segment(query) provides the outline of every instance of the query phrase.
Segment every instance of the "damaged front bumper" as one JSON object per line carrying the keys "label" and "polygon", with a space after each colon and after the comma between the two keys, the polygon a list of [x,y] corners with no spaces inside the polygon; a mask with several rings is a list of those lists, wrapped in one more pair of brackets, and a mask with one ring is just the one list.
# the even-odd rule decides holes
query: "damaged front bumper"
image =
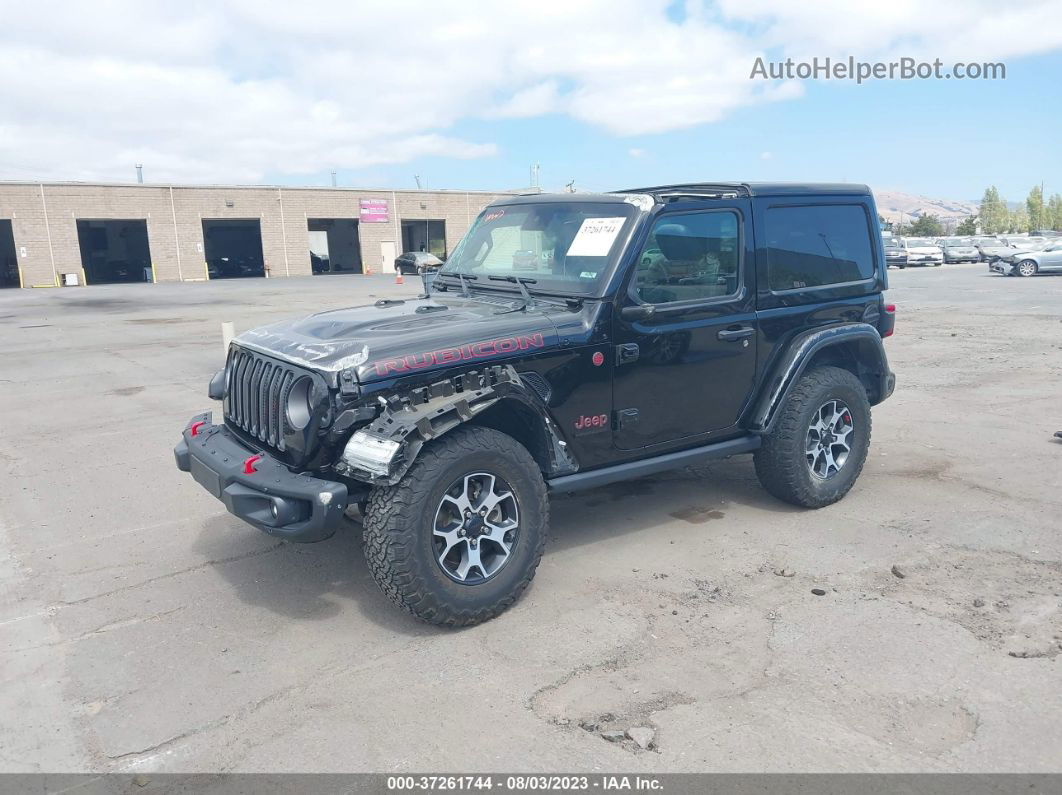
{"label": "damaged front bumper", "polygon": [[275,536],[298,542],[321,541],[333,535],[340,525],[348,500],[348,488],[343,484],[292,472],[282,463],[266,453],[248,448],[223,425],[212,425],[212,412],[205,412],[189,421],[174,452],[178,469],[190,473],[197,482],[222,502],[231,513],[260,530]]}

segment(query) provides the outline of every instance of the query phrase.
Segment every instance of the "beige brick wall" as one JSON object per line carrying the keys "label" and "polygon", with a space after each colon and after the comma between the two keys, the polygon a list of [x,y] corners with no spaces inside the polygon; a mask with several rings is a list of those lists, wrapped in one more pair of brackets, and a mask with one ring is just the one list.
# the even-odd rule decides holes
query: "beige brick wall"
{"label": "beige brick wall", "polygon": [[202,222],[206,219],[259,219],[268,277],[310,275],[308,218],[342,218],[359,220],[359,199],[386,199],[391,217],[387,223],[358,223],[362,262],[376,272],[393,272],[393,261],[383,262],[381,244],[393,243],[395,251],[401,254],[400,220],[440,219],[445,222],[447,248],[452,250],[481,209],[504,193],[421,191],[378,191],[320,188],[245,187],[0,183],[0,219],[11,219],[24,287],[56,285],[62,273],[77,273],[83,282],[76,221],[80,219],[141,219],[145,220],[156,282],[207,279]]}

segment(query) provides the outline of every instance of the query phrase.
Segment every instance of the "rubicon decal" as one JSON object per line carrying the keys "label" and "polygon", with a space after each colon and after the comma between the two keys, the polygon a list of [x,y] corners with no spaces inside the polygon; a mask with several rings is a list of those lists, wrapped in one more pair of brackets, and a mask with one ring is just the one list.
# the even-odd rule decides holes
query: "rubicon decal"
{"label": "rubicon decal", "polygon": [[383,376],[393,373],[404,373],[432,367],[490,358],[543,347],[545,343],[542,333],[493,339],[465,345],[377,361],[373,365],[377,375]]}

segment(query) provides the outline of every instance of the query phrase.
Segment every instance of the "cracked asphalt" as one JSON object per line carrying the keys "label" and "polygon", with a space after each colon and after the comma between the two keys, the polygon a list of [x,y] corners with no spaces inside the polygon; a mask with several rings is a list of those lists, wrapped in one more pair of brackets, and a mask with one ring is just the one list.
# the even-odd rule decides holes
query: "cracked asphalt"
{"label": "cracked asphalt", "polygon": [[[817,512],[790,508],[762,492],[746,459],[662,475],[552,501],[553,537],[533,585],[512,611],[480,627],[454,632],[422,626],[393,608],[370,580],[354,528],[316,546],[280,543],[240,523],[174,466],[171,450],[188,416],[211,407],[204,390],[221,361],[220,321],[233,320],[239,329],[298,313],[419,291],[375,276],[2,292],[0,296],[0,473],[0,772],[165,771],[1059,771],[1062,742],[1062,444],[1051,436],[1062,427],[1062,278],[1006,279],[972,265],[892,272],[890,297],[898,306],[897,335],[886,344],[899,379],[896,396],[875,410],[872,450],[861,479],[845,501]],[[639,725],[654,730],[649,749],[611,735]]]}

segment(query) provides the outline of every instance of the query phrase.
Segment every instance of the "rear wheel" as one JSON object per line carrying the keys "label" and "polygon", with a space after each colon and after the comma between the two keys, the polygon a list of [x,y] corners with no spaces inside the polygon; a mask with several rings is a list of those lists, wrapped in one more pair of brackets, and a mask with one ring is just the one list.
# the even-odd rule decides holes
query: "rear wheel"
{"label": "rear wheel", "polygon": [[871,412],[865,389],[859,379],[849,371],[834,367],[818,367],[804,374],[791,391],[771,431],[754,457],[756,473],[763,486],[774,496],[788,503],[810,508],[824,507],[843,498],[854,484],[862,469],[868,452],[871,433]]}
{"label": "rear wheel", "polygon": [[511,606],[531,581],[542,555],[548,524],[548,506],[545,484],[536,463],[525,448],[508,435],[488,428],[467,427],[456,430],[427,446],[398,485],[377,488],[371,493],[364,524],[365,554],[373,578],[392,601],[421,620],[447,626],[468,626],[492,618]]}
{"label": "rear wheel", "polygon": [[1038,271],[1038,267],[1035,261],[1029,260],[1025,260],[1018,263],[1016,267],[1016,271],[1019,276],[1028,277],[1035,275]]}

